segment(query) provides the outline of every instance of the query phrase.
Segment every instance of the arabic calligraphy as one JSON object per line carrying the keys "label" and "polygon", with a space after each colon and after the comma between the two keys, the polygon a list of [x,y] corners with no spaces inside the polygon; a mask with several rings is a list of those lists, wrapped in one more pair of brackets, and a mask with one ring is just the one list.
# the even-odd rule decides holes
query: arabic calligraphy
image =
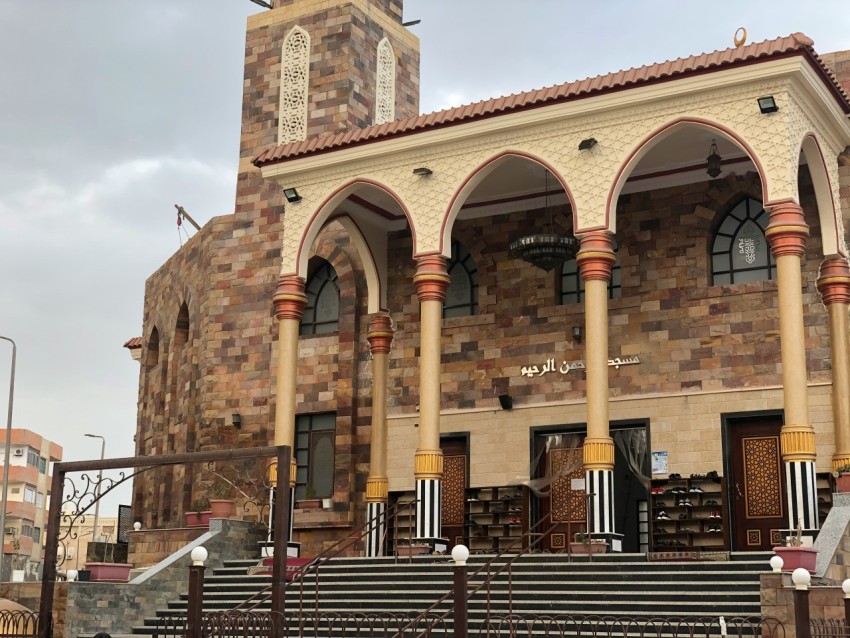
{"label": "arabic calligraphy", "polygon": [[[522,366],[520,375],[528,377],[541,376],[551,372],[559,372],[562,374],[566,374],[573,370],[582,370],[586,369],[585,362],[580,360],[573,362],[563,361],[559,367],[554,357],[547,359],[542,367],[536,365],[532,366]],[[640,364],[640,358],[636,355],[631,357],[608,359],[608,366],[617,369],[624,365],[629,365]]]}

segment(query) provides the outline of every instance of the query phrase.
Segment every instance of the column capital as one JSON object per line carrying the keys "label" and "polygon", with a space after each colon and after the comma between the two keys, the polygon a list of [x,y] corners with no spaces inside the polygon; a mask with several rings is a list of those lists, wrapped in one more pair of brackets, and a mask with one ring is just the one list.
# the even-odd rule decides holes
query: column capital
{"label": "column capital", "polygon": [[414,462],[414,472],[416,480],[429,479],[441,479],[443,474],[443,468],[444,462],[442,450],[420,450],[416,450]]}
{"label": "column capital", "polygon": [[792,461],[815,461],[816,457],[816,452],[815,435],[813,427],[808,424],[786,424],[782,426],[780,433],[780,442],[783,461],[787,462]]}
{"label": "column capital", "polygon": [[790,255],[802,257],[805,251],[806,241],[809,235],[809,227],[805,221],[803,211],[799,204],[791,200],[787,200],[770,206],[769,221],[765,234],[770,246],[771,251],[774,257]]}
{"label": "column capital", "polygon": [[293,275],[280,276],[276,291],[273,297],[273,303],[276,317],[278,320],[287,319],[294,319],[300,321],[308,300],[305,294],[305,280],[299,276]]}
{"label": "column capital", "polygon": [[820,274],[816,284],[825,305],[838,304],[850,304],[850,265],[844,257],[831,257],[824,260],[820,267]]}
{"label": "column capital", "polygon": [[368,477],[366,484],[366,501],[369,502],[386,503],[388,499],[388,481],[387,477]]}
{"label": "column capital", "polygon": [[576,257],[576,261],[583,280],[598,280],[609,281],[616,258],[613,247],[613,236],[608,230],[599,230],[586,233],[579,236],[580,248]]}
{"label": "column capital", "polygon": [[614,470],[615,452],[613,440],[609,437],[604,437],[596,438],[586,437],[583,444],[583,462],[585,470]]}
{"label": "column capital", "polygon": [[381,314],[371,316],[367,337],[372,355],[379,354],[389,354],[394,335],[392,321],[389,315]]}
{"label": "column capital", "polygon": [[450,283],[450,278],[447,272],[446,261],[442,255],[429,255],[417,259],[417,270],[413,279],[420,302],[432,300],[443,302]]}

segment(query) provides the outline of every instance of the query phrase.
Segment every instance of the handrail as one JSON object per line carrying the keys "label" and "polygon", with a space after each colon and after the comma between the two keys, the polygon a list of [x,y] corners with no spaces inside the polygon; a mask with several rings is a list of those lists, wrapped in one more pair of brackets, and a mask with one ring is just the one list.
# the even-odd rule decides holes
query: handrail
{"label": "handrail", "polygon": [[[535,531],[551,518],[551,511],[550,511],[510,544],[496,554],[469,576],[469,580],[473,579],[486,569],[487,577],[477,586],[467,592],[467,598],[473,596],[484,587],[491,584],[494,579],[506,569],[510,569],[513,563],[526,553],[523,543],[527,536],[530,542],[532,536],[544,536],[550,533],[560,523],[552,523],[543,533]],[[401,638],[408,629],[415,626],[430,615],[435,609],[453,595],[454,591],[450,590],[431,605],[408,622],[393,638]],[[494,573],[491,573],[491,565],[515,548],[518,543],[523,548]],[[444,620],[452,610],[451,607],[441,615],[436,617],[436,620]],[[487,609],[487,618],[489,623],[490,611],[490,601],[488,588]],[[512,607],[512,590],[509,585],[509,600]],[[421,632],[416,638],[423,636],[425,632]]]}
{"label": "handrail", "polygon": [[[386,508],[383,512],[368,520],[362,525],[323,551],[296,573],[293,578],[284,584],[284,593],[296,584],[300,583],[299,600],[299,612],[304,613],[304,579],[309,574],[316,573],[315,586],[315,611],[318,615],[318,569],[321,564],[337,556],[348,548],[354,543],[361,540],[380,524],[382,517],[388,522],[391,514],[397,517],[400,510],[416,505],[415,501],[398,503]],[[234,610],[252,611],[269,601],[271,594],[271,585],[267,585],[234,608]]]}

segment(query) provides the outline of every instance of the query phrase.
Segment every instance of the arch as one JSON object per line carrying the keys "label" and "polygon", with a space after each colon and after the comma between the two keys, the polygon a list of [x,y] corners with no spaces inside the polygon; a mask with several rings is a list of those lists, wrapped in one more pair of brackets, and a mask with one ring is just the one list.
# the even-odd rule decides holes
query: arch
{"label": "arch", "polygon": [[284,39],[281,51],[281,60],[278,133],[278,143],[282,144],[306,139],[307,135],[310,50],[311,42],[309,33],[299,26],[294,26]]}
{"label": "arch", "polygon": [[[295,274],[306,278],[310,250],[318,234],[333,215],[337,207],[350,195],[359,188],[365,186],[377,188],[387,194],[397,203],[405,217],[411,230],[414,247],[416,246],[416,230],[409,211],[398,195],[387,186],[377,181],[366,178],[355,178],[339,187],[328,196],[318,207],[304,228],[298,246],[298,252],[296,258],[297,269]],[[365,264],[369,257],[361,254],[361,258]]]}
{"label": "arch", "polygon": [[325,334],[337,332],[339,328],[340,294],[336,271],[330,262],[320,257],[315,257],[317,266],[307,279],[305,290],[308,299],[300,325],[299,334],[306,335]]}
{"label": "arch", "polygon": [[154,368],[159,364],[160,352],[160,340],[158,328],[154,325],[148,338],[146,346],[145,361],[145,368],[149,370]]}
{"label": "arch", "polygon": [[[581,278],[576,259],[574,258],[567,260],[562,263],[558,280],[558,288],[557,293],[559,305],[568,305],[582,303],[585,292],[585,281]],[[622,288],[620,250],[616,238],[612,238],[615,261],[612,267],[611,276],[607,282],[608,300],[620,299],[622,295]]]}
{"label": "arch", "polygon": [[[333,221],[338,222],[347,232],[354,248],[361,260],[367,286],[367,312],[371,314],[379,312],[383,308],[387,308],[386,291],[386,283],[377,265],[374,247],[366,238],[356,221],[348,215],[343,215],[336,217],[331,217]],[[386,251],[383,251],[383,261],[386,261]]]}
{"label": "arch", "polygon": [[809,132],[803,137],[800,147],[800,151],[806,158],[814,189],[821,229],[822,247],[824,256],[838,255],[847,256],[839,223],[838,212],[835,205],[832,187],[826,160],[819,142],[814,133]]}
{"label": "arch", "polygon": [[[511,157],[524,159],[538,164],[550,172],[565,191],[571,210],[573,228],[576,228],[578,217],[574,198],[564,178],[549,162],[538,156],[524,151],[516,150],[505,150],[495,155],[477,166],[461,183],[451,198],[447,211],[442,220],[439,250],[446,258],[450,257],[452,231],[458,215],[464,203],[479,184],[502,162]],[[414,256],[420,256],[416,251]]]}
{"label": "arch", "polygon": [[776,264],[765,236],[769,215],[761,201],[746,195],[734,199],[732,205],[728,206],[726,212],[719,217],[712,235],[710,259],[711,285],[733,285],[746,282],[776,280]]}
{"label": "arch", "polygon": [[[690,117],[681,117],[661,126],[641,140],[629,154],[620,166],[616,174],[607,198],[605,214],[605,227],[612,232],[616,232],[616,206],[621,192],[628,178],[639,162],[650,150],[675,133],[679,129],[686,126],[695,126],[709,130],[726,138],[736,144],[746,153],[753,163],[759,175],[762,187],[763,195],[762,201],[767,205],[770,200],[767,175],[756,153],[744,139],[730,128],[716,122],[700,118]],[[583,227],[582,231],[592,230]]]}
{"label": "arch", "polygon": [[188,304],[184,301],[180,306],[177,317],[175,322],[174,341],[173,341],[175,348],[180,348],[184,345],[189,342],[190,330],[190,318]]}
{"label": "arch", "polygon": [[390,122],[395,119],[396,71],[396,61],[394,52],[388,38],[384,37],[378,44],[377,49],[376,85],[375,114],[374,121],[376,125]]}
{"label": "arch", "polygon": [[443,305],[443,319],[447,318],[474,315],[478,312],[478,268],[474,258],[466,246],[458,240],[452,240],[451,257],[447,265],[447,271],[450,278],[450,282]]}

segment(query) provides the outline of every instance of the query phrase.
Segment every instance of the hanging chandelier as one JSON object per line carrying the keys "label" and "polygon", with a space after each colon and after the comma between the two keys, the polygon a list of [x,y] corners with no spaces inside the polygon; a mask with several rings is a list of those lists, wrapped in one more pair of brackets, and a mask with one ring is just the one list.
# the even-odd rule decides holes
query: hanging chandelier
{"label": "hanging chandelier", "polygon": [[549,205],[549,170],[545,172],[545,210],[549,212],[549,233],[538,233],[522,236],[509,244],[509,257],[518,258],[548,272],[561,263],[575,257],[578,250],[578,242],[574,236],[557,234],[554,230],[553,219],[553,210]]}
{"label": "hanging chandelier", "polygon": [[722,172],[721,165],[721,157],[718,152],[716,141],[712,139],[709,155],[707,158],[707,173],[710,177],[715,178]]}

